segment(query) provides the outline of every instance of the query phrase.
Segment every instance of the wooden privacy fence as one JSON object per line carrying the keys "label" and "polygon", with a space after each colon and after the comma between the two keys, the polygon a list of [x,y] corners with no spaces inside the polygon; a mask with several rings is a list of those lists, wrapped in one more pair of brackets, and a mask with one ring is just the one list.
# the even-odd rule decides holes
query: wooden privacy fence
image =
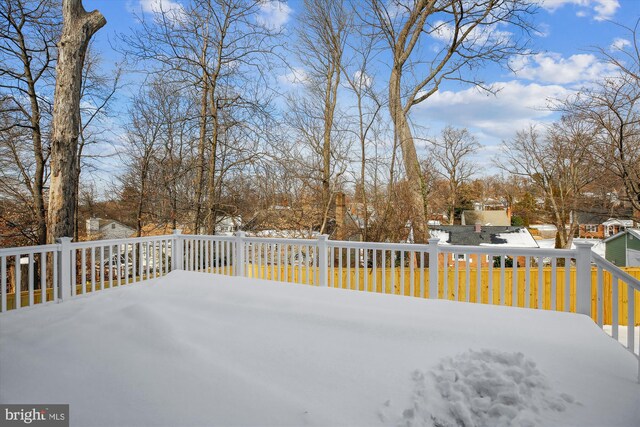
{"label": "wooden privacy fence", "polygon": [[[63,301],[81,294],[90,293],[162,276],[175,269],[232,275],[390,294],[573,312],[590,315],[599,326],[611,325],[611,334],[617,340],[621,325],[640,325],[640,313],[635,309],[640,303],[640,269],[621,269],[591,251],[591,243],[576,243],[577,248],[568,250],[498,246],[459,246],[440,244],[439,239],[431,239],[428,244],[406,244],[330,241],[325,235],[314,239],[280,239],[247,237],[243,231],[231,236],[182,235],[178,230],[172,235],[72,243],[70,238],[63,238],[55,245],[0,249],[0,312]],[[634,327],[626,327],[626,347],[633,353],[635,344]]]}
{"label": "wooden privacy fence", "polygon": [[[428,298],[429,268],[414,270],[413,283],[408,269],[403,273],[398,269],[392,275],[391,268],[362,268],[357,278],[354,270],[343,267],[329,272],[329,287]],[[469,271],[469,296],[467,300],[467,277],[465,271],[458,273],[457,281],[455,271],[448,272],[446,297],[445,293],[444,276],[439,277],[437,298],[442,299],[457,300],[452,284],[457,282],[459,299],[475,303],[500,305],[500,287],[493,287],[489,300],[489,268],[480,268],[480,297],[477,292],[478,270],[472,267]],[[247,277],[261,279],[313,285],[317,284],[318,270],[314,267],[299,267],[290,265],[270,266],[250,265],[247,270]],[[544,267],[542,273],[544,310],[564,311],[565,295],[564,283],[566,271],[564,267],[557,268],[555,282],[551,267]],[[612,286],[613,278],[609,272],[604,272],[603,297],[603,324],[612,325]],[[618,325],[628,325],[628,297],[623,284],[618,283]],[[525,307],[525,294],[526,284],[524,268],[518,268],[517,307]],[[538,278],[540,273],[537,269],[531,272],[530,308],[541,308],[538,304]],[[570,312],[576,312],[576,269],[572,266],[569,270],[570,280]],[[597,287],[593,287],[591,299],[591,316],[597,323]],[[620,269],[636,279],[640,279],[640,267],[629,267]],[[512,287],[505,287],[505,305],[513,306]],[[505,281],[511,284],[514,272],[510,269],[505,272]],[[492,270],[493,283],[499,283],[500,271]],[[420,291],[421,277],[426,277],[426,293]],[[640,309],[635,312],[635,325],[640,325]],[[597,269],[593,267],[591,273],[593,284],[597,278]],[[635,305],[640,307],[640,292],[635,293]],[[555,304],[552,303],[551,292],[555,292]],[[224,274],[221,270],[214,269],[209,271]],[[385,289],[381,288],[384,281]]]}

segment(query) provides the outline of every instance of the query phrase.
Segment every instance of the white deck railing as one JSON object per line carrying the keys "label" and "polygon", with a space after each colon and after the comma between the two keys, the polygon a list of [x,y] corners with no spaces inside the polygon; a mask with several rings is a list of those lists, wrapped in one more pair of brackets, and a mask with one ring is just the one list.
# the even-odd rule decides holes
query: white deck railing
{"label": "white deck railing", "polygon": [[316,239],[284,239],[247,237],[243,231],[231,236],[182,235],[178,230],[172,235],[72,243],[70,238],[61,238],[58,244],[15,248],[0,249],[0,312],[63,301],[80,294],[99,291],[165,275],[175,269],[260,278],[305,284],[420,297],[575,312],[590,315],[601,328],[610,323],[612,337],[618,340],[621,323],[626,323],[626,340],[619,340],[640,360],[639,351],[635,349],[636,300],[640,294],[640,281],[591,251],[591,243],[576,243],[576,248],[570,250],[489,246],[464,246],[442,245],[436,238],[423,245],[336,241],[320,236]]}

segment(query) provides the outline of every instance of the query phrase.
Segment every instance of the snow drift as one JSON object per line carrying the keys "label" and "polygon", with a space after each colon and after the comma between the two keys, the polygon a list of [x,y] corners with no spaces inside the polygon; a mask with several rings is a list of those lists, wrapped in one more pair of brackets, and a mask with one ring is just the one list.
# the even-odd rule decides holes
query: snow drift
{"label": "snow drift", "polygon": [[345,425],[440,425],[636,426],[640,424],[640,386],[635,382],[637,359],[582,315],[421,299],[177,271],[154,281],[107,290],[59,304],[7,313],[0,316],[0,403],[69,403],[72,426]]}

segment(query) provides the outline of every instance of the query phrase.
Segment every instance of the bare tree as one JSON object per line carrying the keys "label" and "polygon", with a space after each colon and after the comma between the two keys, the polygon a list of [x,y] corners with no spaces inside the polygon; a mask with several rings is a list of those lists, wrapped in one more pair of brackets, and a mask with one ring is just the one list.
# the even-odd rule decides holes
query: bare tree
{"label": "bare tree", "polygon": [[592,150],[594,139],[596,135],[595,129],[576,117],[566,116],[559,122],[550,127],[545,134],[541,134],[536,128],[532,127],[527,130],[519,132],[515,138],[504,143],[503,149],[508,163],[505,164],[496,159],[497,166],[517,176],[524,177],[532,181],[544,196],[546,208],[550,221],[557,227],[556,248],[570,248],[573,236],[578,228],[575,212],[582,192],[587,185],[599,177],[593,167],[594,161]]}
{"label": "bare tree", "polygon": [[[46,97],[51,94],[52,84],[53,64],[55,60],[55,42],[61,25],[56,12],[59,3],[54,0],[8,0],[0,4],[0,19],[3,23],[0,27],[0,98],[0,108],[7,118],[12,117],[0,126],[0,130],[6,137],[11,130],[11,138],[3,138],[12,164],[3,169],[1,182],[6,191],[13,192],[17,191],[16,185],[23,185],[30,194],[30,200],[24,200],[25,205],[30,207],[36,230],[33,237],[34,243],[45,244],[47,235],[45,200],[46,167],[49,153],[45,138],[49,120],[48,114],[50,107]],[[17,170],[20,179],[9,185],[7,173]],[[26,143],[22,139],[23,135],[30,140],[30,155],[20,145]]]}
{"label": "bare tree", "polygon": [[478,164],[472,161],[471,157],[477,152],[480,146],[475,137],[465,128],[459,129],[448,126],[441,131],[441,137],[432,141],[433,146],[431,152],[432,158],[437,167],[438,172],[448,183],[448,206],[449,220],[450,224],[454,224],[454,219],[456,210],[459,206],[459,200],[461,187],[479,170]]}
{"label": "bare tree", "polygon": [[82,73],[86,51],[91,37],[106,24],[106,19],[99,11],[85,12],[81,0],[63,0],[62,6],[63,18],[62,34],[58,47],[58,60],[56,68],[56,87],[54,99],[51,138],[51,181],[48,212],[49,224],[47,239],[52,244],[58,237],[73,236],[75,221],[75,201],[76,193],[78,138],[80,127],[80,100],[82,80]]}
{"label": "bare tree", "polygon": [[205,226],[207,233],[214,233],[220,208],[219,197],[229,163],[222,165],[222,159],[233,147],[224,140],[230,129],[246,132],[249,127],[229,114],[241,110],[255,114],[265,113],[264,100],[255,98],[258,94],[264,95],[264,72],[269,66],[270,57],[275,54],[275,39],[280,31],[267,26],[258,19],[261,0],[193,0],[176,7],[163,8],[161,3],[150,21],[141,17],[141,29],[132,35],[122,37],[127,46],[125,52],[138,59],[154,65],[152,72],[169,75],[184,90],[195,88],[199,102],[199,136],[197,149],[193,227],[196,232]]}
{"label": "bare tree", "polygon": [[630,46],[612,50],[600,49],[602,55],[614,69],[614,74],[606,77],[592,86],[583,90],[576,96],[563,103],[560,108],[590,123],[598,129],[594,153],[598,155],[599,164],[610,173],[619,179],[625,189],[625,200],[629,202],[636,211],[640,211],[640,42],[638,33],[639,19],[633,29],[625,27],[631,39]]}
{"label": "bare tree", "polygon": [[[305,110],[301,114],[317,115],[316,123],[322,125],[316,138],[322,160],[321,165],[321,207],[322,215],[319,232],[325,233],[328,224],[329,212],[333,202],[332,182],[332,152],[336,131],[336,109],[343,65],[343,56],[351,18],[342,1],[336,0],[305,0],[304,9],[299,19],[298,42],[296,46],[298,58],[304,66],[307,77],[305,84],[311,102],[298,102],[291,105]],[[298,124],[302,125],[305,120],[299,120]],[[306,134],[313,133],[307,129]],[[317,103],[318,109],[314,108]]]}
{"label": "bare tree", "polygon": [[[484,0],[469,2],[454,0],[419,0],[413,1],[395,0],[391,1],[369,0],[371,15],[363,18],[382,33],[391,57],[391,71],[389,79],[389,109],[399,143],[407,176],[413,197],[411,203],[414,210],[420,214],[414,221],[418,241],[425,241],[428,206],[428,193],[417,155],[409,117],[412,108],[437,92],[442,82],[446,80],[455,80],[473,85],[489,91],[496,90],[483,82],[473,71],[490,62],[501,62],[514,55],[523,53],[523,46],[520,39],[513,34],[500,30],[503,25],[511,29],[528,30],[531,26],[524,20],[534,9],[533,2],[526,0]],[[440,49],[434,53],[425,48],[424,37],[431,37],[439,42]]]}
{"label": "bare tree", "polygon": [[367,148],[378,133],[374,127],[376,123],[380,118],[379,114],[383,106],[382,94],[378,93],[374,86],[371,62],[376,58],[374,48],[377,40],[363,33],[364,29],[360,28],[359,33],[351,38],[356,40],[348,45],[353,52],[350,64],[342,65],[345,79],[349,88],[356,98],[356,136],[359,143],[360,151],[359,190],[356,195],[362,203],[363,240],[368,242],[369,224],[369,206],[367,194],[367,175],[368,157]]}

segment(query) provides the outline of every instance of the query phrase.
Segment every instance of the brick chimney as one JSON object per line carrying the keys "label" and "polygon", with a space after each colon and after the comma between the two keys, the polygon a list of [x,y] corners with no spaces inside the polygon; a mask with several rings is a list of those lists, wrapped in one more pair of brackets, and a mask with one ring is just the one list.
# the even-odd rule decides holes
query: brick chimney
{"label": "brick chimney", "polygon": [[481,227],[482,227],[481,223],[476,223],[474,227],[475,227],[475,230],[473,230],[477,233],[480,233],[481,231]]}
{"label": "brick chimney", "polygon": [[340,192],[336,194],[335,204],[336,208],[335,210],[336,220],[336,240],[344,240],[346,231],[345,228],[346,202],[345,204],[345,193]]}
{"label": "brick chimney", "polygon": [[511,206],[508,206],[506,210],[506,214],[508,218],[509,222],[510,226],[511,224],[512,214],[512,210]]}

